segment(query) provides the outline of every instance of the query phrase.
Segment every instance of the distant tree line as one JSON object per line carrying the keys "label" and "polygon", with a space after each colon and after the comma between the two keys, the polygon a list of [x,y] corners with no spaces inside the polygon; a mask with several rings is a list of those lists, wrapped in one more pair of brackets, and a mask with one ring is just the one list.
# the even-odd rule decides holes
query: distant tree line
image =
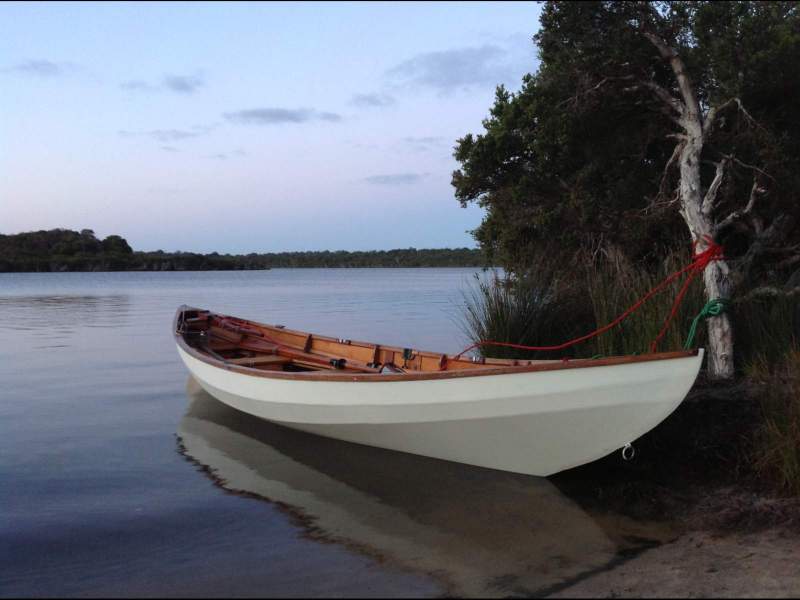
{"label": "distant tree line", "polygon": [[117,235],[111,235],[100,241],[89,228],[79,232],[65,229],[54,229],[0,236],[0,272],[128,271],[253,270],[276,268],[299,268],[322,267],[334,268],[381,267],[465,267],[485,265],[484,254],[480,250],[467,248],[445,249],[418,249],[412,248],[378,251],[318,251],[290,252],[237,255],[228,254],[154,251],[150,252],[134,251],[125,239]]}

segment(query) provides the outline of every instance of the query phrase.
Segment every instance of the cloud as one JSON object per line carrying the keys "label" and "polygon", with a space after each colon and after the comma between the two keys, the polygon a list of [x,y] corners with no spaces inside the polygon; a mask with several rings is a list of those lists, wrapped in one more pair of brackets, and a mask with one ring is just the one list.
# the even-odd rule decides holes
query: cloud
{"label": "cloud", "polygon": [[440,148],[447,143],[446,138],[438,136],[430,136],[414,137],[411,136],[402,138],[402,142],[406,145],[417,151],[423,151],[432,150]]}
{"label": "cloud", "polygon": [[394,97],[383,93],[370,93],[368,94],[356,94],[352,96],[350,103],[355,106],[362,107],[386,107],[394,104],[396,100]]}
{"label": "cloud", "polygon": [[189,129],[157,129],[145,131],[133,131],[121,130],[118,132],[120,136],[125,137],[147,136],[162,144],[168,144],[173,142],[177,142],[199,137],[209,133],[215,127],[211,126],[195,126]]}
{"label": "cloud", "polygon": [[173,146],[165,145],[161,145],[161,149],[168,152],[173,153],[179,152],[179,150]]}
{"label": "cloud", "polygon": [[338,122],[342,120],[342,116],[340,114],[331,112],[319,112],[321,113],[316,113],[317,117],[321,120],[332,122]]}
{"label": "cloud", "polygon": [[35,60],[28,60],[6,68],[2,69],[3,72],[17,73],[23,75],[45,78],[49,78],[72,74],[79,69],[75,64],[67,62],[56,62],[40,59]]}
{"label": "cloud", "polygon": [[159,142],[168,142],[181,141],[187,139],[198,137],[206,132],[194,130],[164,129],[158,129],[147,132],[147,134]]}
{"label": "cloud", "polygon": [[201,76],[197,75],[191,76],[168,75],[163,78],[163,87],[174,92],[184,94],[190,94],[195,92],[201,87],[205,85],[205,83]]}
{"label": "cloud", "polygon": [[242,157],[247,156],[247,152],[241,149],[237,149],[230,152],[222,152],[210,155],[207,157],[210,158],[220,160],[226,160],[230,158]]}
{"label": "cloud", "polygon": [[441,93],[480,87],[494,86],[500,83],[515,80],[519,73],[519,67],[514,65],[515,60],[509,51],[497,45],[486,44],[478,47],[471,47],[424,53],[402,62],[386,71],[386,76],[396,85],[402,87],[425,87],[434,89]]}
{"label": "cloud", "polygon": [[129,80],[119,85],[124,90],[138,92],[154,92],[165,91],[184,95],[193,94],[206,84],[202,75],[198,74],[192,75],[176,75],[168,74],[163,77],[159,83],[152,83],[142,80]]}
{"label": "cloud", "polygon": [[406,185],[416,183],[428,177],[429,173],[399,173],[397,174],[389,174],[375,175],[364,178],[363,181],[370,184],[377,185]]}
{"label": "cloud", "polygon": [[227,120],[236,123],[250,125],[267,125],[287,123],[302,123],[314,120],[319,120],[331,122],[337,122],[343,120],[340,114],[329,112],[322,112],[311,109],[303,108],[295,109],[273,108],[262,108],[248,109],[224,113],[223,117]]}
{"label": "cloud", "polygon": [[156,91],[157,87],[150,84],[144,81],[140,80],[129,80],[131,81],[123,82],[120,86],[122,89],[130,91]]}

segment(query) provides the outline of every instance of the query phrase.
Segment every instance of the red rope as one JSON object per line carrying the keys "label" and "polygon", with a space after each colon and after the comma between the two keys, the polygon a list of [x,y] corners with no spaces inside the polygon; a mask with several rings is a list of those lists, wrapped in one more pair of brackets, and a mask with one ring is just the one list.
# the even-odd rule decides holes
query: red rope
{"label": "red rope", "polygon": [[[453,358],[457,359],[471,350],[484,346],[495,346],[534,351],[555,351],[562,350],[602,334],[618,325],[639,308],[653,296],[667,287],[671,283],[688,273],[687,277],[676,297],[670,312],[658,334],[651,344],[651,352],[655,352],[657,346],[666,333],[670,323],[676,315],[693,279],[704,270],[711,262],[723,259],[723,248],[715,242],[708,236],[703,236],[707,247],[703,252],[695,254],[692,262],[670,275],[654,287],[611,322],[587,334],[558,345],[548,346],[531,346],[506,342],[488,341],[479,341],[466,348]],[[697,242],[692,246],[696,248]]]}

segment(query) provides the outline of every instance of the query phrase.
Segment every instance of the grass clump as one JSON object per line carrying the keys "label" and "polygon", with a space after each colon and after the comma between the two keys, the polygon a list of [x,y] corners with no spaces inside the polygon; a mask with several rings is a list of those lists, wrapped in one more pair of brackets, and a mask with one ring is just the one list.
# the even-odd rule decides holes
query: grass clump
{"label": "grass clump", "polygon": [[[553,346],[583,335],[611,322],[669,275],[690,262],[688,252],[671,252],[656,268],[646,269],[630,261],[623,253],[612,248],[590,257],[570,258],[542,251],[524,273],[510,278],[502,278],[496,272],[492,278],[478,279],[476,285],[465,294],[464,330],[473,342],[489,340],[526,345]],[[625,355],[648,352],[670,311],[683,279],[679,279],[650,299],[618,326],[599,336],[570,348],[553,352],[529,352],[510,348],[483,346],[479,352],[487,357],[537,359]],[[684,299],[677,317],[671,323],[658,350],[676,350],[682,347],[692,321],[704,304],[702,284],[695,280]],[[705,334],[701,326],[695,345],[701,345]]]}
{"label": "grass clump", "polygon": [[[690,255],[685,252],[670,252],[655,269],[645,269],[635,264],[620,251],[611,248],[605,250],[589,264],[587,271],[587,290],[597,324],[609,323],[671,274],[677,271],[690,262]],[[670,312],[684,279],[680,278],[649,300],[617,327],[595,339],[596,353],[609,356],[650,352],[651,344],[658,334]],[[691,285],[681,305],[678,313],[669,326],[657,350],[669,351],[682,348],[692,321],[704,305],[702,283],[696,279]],[[704,339],[704,328],[700,327],[694,345],[699,347]]]}
{"label": "grass clump", "polygon": [[[585,301],[585,291],[568,269],[563,271],[559,269],[561,262],[543,254],[532,263],[524,274],[506,278],[495,272],[490,278],[478,278],[474,287],[464,293],[464,310],[462,327],[472,343],[487,340],[527,345],[546,346],[559,344],[589,330],[594,325],[590,308]],[[484,357],[502,358],[545,359],[577,356],[580,351],[591,354],[591,348],[572,348],[555,352],[526,351],[498,346],[484,345],[477,350]]]}
{"label": "grass clump", "polygon": [[746,375],[758,378],[770,371],[770,365],[779,363],[796,348],[800,347],[800,294],[778,288],[763,288],[762,293],[745,294],[735,300],[733,307],[733,317],[736,336],[735,343],[737,362]]}
{"label": "grass clump", "polygon": [[754,433],[749,458],[750,465],[758,476],[780,491],[795,495],[800,495],[800,348],[795,347],[782,361],[771,369],[763,371],[755,381],[761,389],[759,395],[761,407],[761,419]]}

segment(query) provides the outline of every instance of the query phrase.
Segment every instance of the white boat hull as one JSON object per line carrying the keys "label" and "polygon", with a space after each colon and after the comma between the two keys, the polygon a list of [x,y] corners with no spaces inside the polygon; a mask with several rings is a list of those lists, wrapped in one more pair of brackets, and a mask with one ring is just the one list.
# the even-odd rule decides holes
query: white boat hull
{"label": "white boat hull", "polygon": [[233,408],[285,426],[342,440],[484,467],[532,475],[546,476],[601,458],[650,431],[678,407],[692,386],[700,367],[703,352],[685,357],[563,370],[539,371],[469,377],[399,381],[319,381],[260,377],[217,367],[191,355],[178,345],[179,354],[195,379],[208,393]]}

